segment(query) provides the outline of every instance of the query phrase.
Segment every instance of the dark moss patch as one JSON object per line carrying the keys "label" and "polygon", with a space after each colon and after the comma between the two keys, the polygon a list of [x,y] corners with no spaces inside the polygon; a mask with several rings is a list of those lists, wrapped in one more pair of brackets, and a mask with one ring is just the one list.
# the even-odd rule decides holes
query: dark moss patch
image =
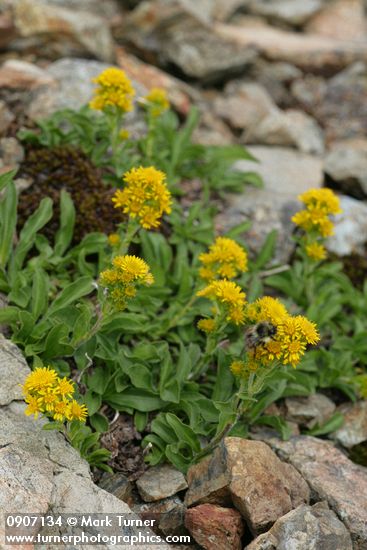
{"label": "dark moss patch", "polygon": [[351,448],[349,452],[349,457],[354,463],[367,467],[367,441],[365,441]]}
{"label": "dark moss patch", "polygon": [[111,199],[114,191],[103,182],[101,171],[95,167],[82,151],[69,146],[50,148],[31,148],[26,151],[26,157],[22,165],[19,176],[33,178],[34,183],[20,195],[18,213],[18,229],[21,229],[25,222],[36,209],[43,198],[50,197],[53,201],[54,214],[52,218],[41,232],[52,240],[59,226],[59,217],[60,213],[59,204],[61,190],[64,189],[69,192],[74,202],[76,213],[76,218],[74,236],[74,243],[78,242],[88,233],[98,231],[108,233],[115,232],[117,224],[122,221],[121,213],[113,207]]}
{"label": "dark moss patch", "polygon": [[362,291],[364,282],[367,278],[367,248],[364,255],[356,253],[352,253],[343,257],[339,257],[333,253],[329,255],[330,260],[334,260],[342,262],[343,266],[343,271],[348,277],[356,288]]}

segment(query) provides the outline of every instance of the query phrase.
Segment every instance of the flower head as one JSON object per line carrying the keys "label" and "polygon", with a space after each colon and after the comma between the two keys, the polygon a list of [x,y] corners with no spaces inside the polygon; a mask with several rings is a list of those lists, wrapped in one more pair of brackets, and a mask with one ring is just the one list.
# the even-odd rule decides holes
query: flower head
{"label": "flower head", "polygon": [[161,88],[152,88],[148,94],[143,98],[142,105],[146,107],[150,112],[153,117],[158,117],[170,107],[170,104],[165,90]]}
{"label": "flower head", "polygon": [[216,303],[224,312],[227,320],[235,323],[236,324],[242,324],[244,320],[244,314],[243,312],[246,301],[246,295],[236,283],[226,280],[220,280],[218,281],[213,281],[205,288],[197,292],[197,296],[208,298]]}
{"label": "flower head", "polygon": [[90,108],[97,110],[103,110],[108,107],[113,106],[124,112],[132,111],[132,100],[135,94],[135,92],[130,81],[123,70],[113,67],[111,67],[104,70],[100,75],[93,79],[93,82],[97,84],[98,86],[95,91],[95,96],[89,103]]}
{"label": "flower head", "polygon": [[338,197],[334,193],[331,189],[325,188],[319,189],[311,189],[302,194],[298,197],[301,202],[303,202],[308,209],[313,208],[318,208],[323,211],[327,215],[331,214],[333,215],[341,213],[340,202]]}
{"label": "flower head", "polygon": [[313,242],[308,244],[305,248],[307,256],[316,261],[318,261],[323,260],[326,256],[326,251],[325,247],[321,244],[316,242]]}
{"label": "flower head", "polygon": [[[38,367],[27,377],[23,385],[23,389],[25,396],[26,407],[25,414],[29,415],[33,414],[36,419],[40,413],[60,422],[70,420],[69,407],[73,406],[77,411],[76,400],[71,398],[75,392],[74,382],[66,377],[62,378],[58,377],[57,372],[50,367]],[[78,405],[83,411],[87,411],[85,405]],[[74,418],[84,421],[81,414],[79,419],[75,413]]]}
{"label": "flower head", "polygon": [[230,279],[235,277],[241,273],[247,271],[247,255],[244,249],[233,240],[225,237],[218,237],[210,247],[208,252],[200,254],[199,259],[203,265],[199,273],[202,278],[210,281],[216,278]]}
{"label": "flower head", "polygon": [[149,229],[159,227],[162,214],[171,212],[171,195],[167,188],[165,174],[153,167],[142,167],[134,168],[124,174],[123,179],[125,183],[125,187],[121,190],[117,190],[112,200],[115,204],[115,208],[120,208],[132,218],[136,218],[142,227]]}
{"label": "flower head", "polygon": [[77,420],[81,422],[85,422],[86,418],[88,415],[88,411],[86,405],[82,404],[82,405],[78,403],[74,398],[72,401],[68,403],[67,409],[66,412],[66,416],[70,421],[75,420]]}
{"label": "flower head", "polygon": [[108,235],[108,242],[111,247],[114,247],[119,245],[121,241],[119,234],[115,233],[113,233]]}
{"label": "flower head", "polygon": [[[298,212],[292,217],[293,223],[302,228],[307,233],[311,233],[315,236],[325,238],[333,234],[333,224],[328,216],[337,214],[341,212],[340,203],[339,199],[332,190],[325,188],[321,189],[311,189],[299,196],[299,200],[304,203],[305,209]],[[321,255],[321,251],[320,247],[316,252],[316,247],[312,247],[310,253],[306,252],[312,258],[312,254]]]}
{"label": "flower head", "polygon": [[213,332],[215,330],[216,324],[215,320],[211,318],[207,318],[205,319],[200,319],[197,324],[197,327],[204,332],[209,333]]}
{"label": "flower head", "polygon": [[112,261],[112,268],[106,270],[100,273],[100,284],[110,290],[110,296],[116,308],[120,310],[125,308],[128,300],[136,295],[136,286],[144,285],[149,286],[154,282],[154,278],[147,263],[141,258],[131,255],[126,255],[122,256],[116,256]]}

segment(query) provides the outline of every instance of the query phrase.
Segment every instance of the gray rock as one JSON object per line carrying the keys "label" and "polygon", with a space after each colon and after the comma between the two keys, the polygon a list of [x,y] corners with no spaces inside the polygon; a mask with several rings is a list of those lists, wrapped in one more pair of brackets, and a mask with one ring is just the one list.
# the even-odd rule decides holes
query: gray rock
{"label": "gray rock", "polygon": [[276,438],[271,438],[268,442],[281,458],[286,460],[295,467],[311,488],[312,498],[316,500],[326,500],[331,508],[343,522],[352,537],[354,550],[364,550],[367,546],[367,510],[366,505],[367,483],[367,469],[353,463],[340,451],[329,442],[309,436],[292,437],[287,443]]}
{"label": "gray rock", "polygon": [[266,533],[259,536],[251,543],[244,548],[247,550],[352,550],[353,547],[350,535],[344,525],[338,518],[334,512],[330,510],[325,502],[319,502],[312,506],[302,505],[288,513],[276,521],[272,528]]}
{"label": "gray rock", "polygon": [[324,170],[328,177],[334,182],[342,185],[343,189],[353,195],[361,190],[367,197],[367,139],[366,142],[366,150],[348,147],[347,143],[343,146],[334,147],[325,159]]}
{"label": "gray rock", "polygon": [[302,426],[312,428],[317,424],[321,425],[331,417],[335,411],[336,407],[334,403],[328,398],[322,394],[315,393],[305,397],[289,397],[285,399],[285,404],[287,411],[285,419],[296,422]]}
{"label": "gray rock", "polygon": [[157,519],[157,527],[166,535],[174,535],[187,534],[187,532],[184,525],[185,519],[186,506],[179,497],[176,495],[158,501],[146,503],[139,503],[132,506],[133,511],[137,513],[140,517],[149,519],[149,517],[153,517]]}
{"label": "gray rock", "polygon": [[130,502],[133,488],[132,482],[124,475],[120,472],[113,473],[104,473],[99,483],[100,487],[109,492],[121,500],[128,503]]}
{"label": "gray rock", "polygon": [[367,240],[367,204],[363,202],[344,195],[340,195],[340,204],[343,212],[334,217],[334,235],[328,239],[326,245],[329,250],[340,256],[351,254],[353,252],[364,253],[364,245]]}
{"label": "gray rock", "polygon": [[187,483],[183,474],[170,465],[154,466],[145,472],[136,482],[141,498],[146,502],[156,501],[173,495],[187,488]]}
{"label": "gray rock", "polygon": [[302,2],[298,2],[293,0],[273,0],[269,2],[269,0],[244,0],[243,5],[250,13],[267,17],[268,17],[272,23],[274,19],[291,25],[303,25],[309,18],[320,10],[324,3],[324,0],[302,0]]}
{"label": "gray rock", "polygon": [[356,62],[327,81],[319,77],[308,75],[303,79],[295,82],[291,85],[291,91],[299,103],[299,107],[306,109],[321,124],[324,129],[327,144],[338,140],[356,138],[365,138],[367,131],[367,62]]}
{"label": "gray rock", "polygon": [[324,6],[308,23],[305,30],[310,33],[334,38],[344,40],[350,40],[356,42],[362,42],[366,40],[367,28],[363,0],[336,0],[328,2],[324,2]]}
{"label": "gray rock", "polygon": [[24,150],[21,144],[16,138],[11,137],[9,138],[0,138],[0,166],[2,165],[4,171],[9,171],[19,167],[19,165],[24,159]]}
{"label": "gray rock", "polygon": [[47,56],[52,58],[63,57],[70,55],[92,55],[99,59],[106,61],[113,61],[113,41],[108,25],[105,19],[91,12],[73,8],[69,9],[63,6],[52,5],[46,1],[17,0],[13,3],[14,21],[17,37],[9,44],[9,48],[24,51],[30,50],[42,53],[47,52]]}
{"label": "gray rock", "polygon": [[254,25],[252,18],[240,20],[239,25],[218,23],[214,25],[215,33],[220,36],[245,49],[254,48],[269,60],[284,61],[303,69],[314,71],[324,70],[326,68],[336,70],[347,66],[354,61],[367,61],[367,40],[363,42],[356,42],[331,38],[322,36],[292,32],[279,29],[263,24]]}
{"label": "gray rock", "polygon": [[22,399],[22,391],[20,386],[24,381],[30,371],[19,349],[1,334],[0,335],[0,377],[1,381],[0,388],[0,406],[6,405],[14,400]]}
{"label": "gray rock", "polygon": [[201,16],[201,9],[193,9],[193,4],[176,0],[158,0],[154,2],[143,1],[138,6],[124,21],[120,32],[121,38],[127,39],[137,47],[156,56],[160,64],[174,64],[188,76],[208,81],[214,81],[220,79],[225,75],[233,74],[248,67],[257,56],[255,49],[250,47],[245,48],[230,39],[221,37]]}
{"label": "gray rock", "polygon": [[367,401],[360,401],[356,403],[344,405],[339,408],[340,412],[344,415],[344,423],[342,427],[334,433],[335,440],[345,447],[350,448],[367,440]]}
{"label": "gray rock", "polygon": [[279,109],[275,109],[262,119],[252,126],[246,129],[241,139],[245,143],[268,145],[293,146],[305,153],[310,153],[318,155],[322,154],[324,150],[323,134],[321,129],[315,120],[305,113],[295,110],[289,110],[284,112]]}
{"label": "gray rock", "polygon": [[323,180],[322,161],[317,158],[287,148],[273,147],[249,146],[249,151],[259,162],[258,166],[248,161],[239,161],[236,165],[238,169],[244,172],[251,171],[256,171],[262,176],[264,183],[264,189],[247,188],[244,194],[232,195],[228,197],[226,206],[217,218],[218,231],[224,231],[246,220],[252,221],[252,225],[245,235],[250,251],[255,254],[261,247],[270,230],[274,229],[278,230],[278,237],[274,262],[287,262],[294,246],[291,237],[293,227],[291,216],[301,207],[297,200],[298,195],[313,187],[321,187]]}

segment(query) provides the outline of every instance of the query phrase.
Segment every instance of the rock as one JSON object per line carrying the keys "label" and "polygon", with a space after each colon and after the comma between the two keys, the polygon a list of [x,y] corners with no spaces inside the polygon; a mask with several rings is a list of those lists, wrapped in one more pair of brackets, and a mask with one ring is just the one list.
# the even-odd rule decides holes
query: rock
{"label": "rock", "polygon": [[6,172],[18,167],[20,163],[24,160],[24,150],[19,141],[15,138],[0,138],[0,170]]}
{"label": "rock", "polygon": [[194,142],[206,145],[227,145],[235,142],[235,138],[227,125],[211,111],[211,107],[210,102],[202,101],[197,105],[200,111],[200,118],[198,127],[194,131],[192,137]]}
{"label": "rock", "polygon": [[308,23],[305,29],[307,32],[315,34],[343,40],[358,41],[366,41],[367,31],[367,27],[364,10],[363,0],[335,0],[330,2],[326,2],[322,10],[317,13]]}
{"label": "rock", "polygon": [[337,442],[347,448],[350,448],[367,440],[367,401],[361,401],[351,404],[343,405],[338,409],[344,416],[344,423],[342,427],[336,431],[333,435]]}
{"label": "rock", "polygon": [[[29,369],[21,353],[18,348],[1,334],[0,335],[0,377],[2,381],[0,387],[0,407],[8,404],[12,401],[22,399],[22,390],[20,386],[24,381],[29,372]],[[14,376],[14,372],[16,372],[16,376]]]}
{"label": "rock", "polygon": [[16,35],[16,31],[13,23],[12,18],[9,13],[0,13],[0,47],[2,48],[8,44]]}
{"label": "rock", "polygon": [[15,89],[23,89],[31,90],[44,85],[50,86],[55,85],[55,81],[47,71],[34,64],[21,60],[11,59],[4,62],[0,69],[0,87]]}
{"label": "rock", "polygon": [[258,166],[248,161],[240,161],[236,163],[237,168],[243,172],[252,171],[257,171],[264,180],[264,188],[246,188],[244,195],[238,194],[228,196],[223,213],[219,214],[216,221],[219,232],[223,232],[246,220],[252,221],[252,227],[244,234],[250,250],[254,255],[260,249],[269,231],[274,229],[278,231],[278,235],[274,262],[287,262],[294,245],[291,236],[293,228],[291,216],[301,207],[297,200],[298,195],[313,187],[321,187],[323,180],[322,161],[309,155],[285,148],[273,147],[249,146],[248,150],[259,162]]}
{"label": "rock", "polygon": [[349,147],[347,142],[334,146],[325,159],[324,170],[329,179],[333,182],[341,186],[341,188],[349,194],[356,196],[367,196],[367,139],[366,142],[366,149],[360,148]]}
{"label": "rock", "polygon": [[189,506],[205,503],[209,503],[228,506],[232,502],[245,519],[251,531],[255,534],[265,531],[280,517],[296,506],[304,502],[308,502],[309,494],[308,487],[294,469],[281,462],[265,443],[257,441],[252,441],[234,437],[228,437],[214,451],[211,455],[189,469],[188,476],[189,489],[186,495],[185,502]]}
{"label": "rock", "polygon": [[267,0],[248,0],[242,2],[247,11],[253,14],[268,17],[271,23],[275,20],[284,23],[297,26],[302,25],[313,15],[319,11],[323,5],[323,0],[302,0],[302,2],[298,2],[293,0],[275,0],[271,1]]}
{"label": "rock", "polygon": [[275,111],[277,111],[277,107],[268,93],[263,87],[255,83],[239,82],[232,82],[226,86],[224,94],[219,95],[214,102],[214,112],[225,120],[234,128],[238,129],[253,128],[262,120]]}
{"label": "rock", "polygon": [[13,114],[8,108],[5,102],[1,100],[0,101],[0,136],[5,135],[12,122],[15,120],[15,116]]}
{"label": "rock", "polygon": [[[0,335],[0,372],[3,379],[0,391],[0,421],[0,505],[2,512],[0,519],[0,537],[4,535],[4,513],[23,513],[30,510],[35,513],[44,514],[48,512],[56,515],[64,513],[75,514],[95,513],[108,514],[132,514],[131,509],[123,502],[95,485],[92,480],[87,462],[81,458],[78,451],[71,447],[60,433],[42,430],[42,425],[48,422],[44,419],[35,420],[24,414],[25,404],[15,401],[21,399],[21,390],[19,386],[30,371],[17,347]],[[139,549],[167,548],[166,544],[154,545],[137,545]],[[130,535],[133,531],[131,527],[121,528],[120,534]],[[94,530],[88,533],[96,535]],[[107,545],[111,550],[114,546]],[[147,530],[148,534],[154,534]]]}
{"label": "rock", "polygon": [[367,131],[367,64],[359,62],[352,65],[326,82],[321,78],[308,75],[301,81],[295,81],[291,86],[291,91],[298,101],[300,107],[308,111],[321,125],[324,129],[327,142],[360,137],[365,138]]}
{"label": "rock", "polygon": [[253,47],[244,48],[229,37],[223,37],[219,34],[200,17],[201,10],[190,8],[187,2],[181,2],[177,0],[158,0],[154,2],[143,1],[138,6],[126,19],[120,31],[122,37],[129,40],[134,46],[147,54],[154,55],[162,66],[173,65],[190,77],[212,82],[223,78],[223,76],[242,71],[252,63],[257,56],[256,52]]}
{"label": "rock", "polygon": [[120,7],[118,1],[114,0],[103,0],[103,4],[98,0],[42,0],[42,2],[48,5],[60,7],[70,9],[76,11],[81,11],[91,13],[99,16],[108,19],[112,18],[120,13]]}
{"label": "rock", "polygon": [[310,486],[313,499],[326,500],[331,508],[343,522],[352,536],[354,550],[364,550],[367,545],[367,510],[366,506],[367,482],[367,469],[353,463],[340,451],[327,441],[308,436],[292,437],[287,443],[274,437],[268,442],[281,458],[286,460],[295,467]]}
{"label": "rock", "polygon": [[254,26],[251,20],[246,25],[246,20],[241,19],[241,25],[217,23],[213,26],[216,34],[243,48],[255,48],[268,59],[287,62],[295,65],[300,68],[315,71],[321,70],[326,71],[345,67],[352,62],[358,60],[367,61],[367,41],[359,43],[351,41],[340,40],[313,34],[308,35],[277,29],[264,24]]}
{"label": "rock", "polygon": [[185,525],[197,543],[205,549],[210,550],[217,548],[223,550],[240,550],[242,547],[241,540],[244,530],[242,519],[240,513],[236,510],[229,508],[224,508],[210,504],[203,504],[190,509],[186,512]]}
{"label": "rock", "polygon": [[312,429],[316,424],[321,425],[327,421],[333,414],[336,408],[335,404],[328,398],[322,394],[315,393],[305,397],[289,397],[285,399],[285,404],[287,411],[285,419],[296,422],[300,425]]}
{"label": "rock", "polygon": [[294,101],[289,91],[290,84],[296,80],[303,77],[302,71],[294,65],[284,62],[274,62],[270,63],[264,60],[260,60],[256,62],[250,76],[265,88],[277,105],[283,107],[289,107],[294,106]]}
{"label": "rock", "polygon": [[229,19],[231,15],[233,15],[238,9],[242,8],[246,0],[211,0],[212,8],[211,12],[211,16],[214,20],[221,21],[225,21]]}
{"label": "rock", "polygon": [[294,146],[304,153],[310,153],[320,155],[324,152],[324,146],[322,130],[314,119],[303,112],[294,110],[290,110],[283,112],[277,109],[271,113],[256,124],[246,129],[241,139],[245,143],[271,145]]}
{"label": "rock", "polygon": [[38,0],[16,0],[13,6],[14,20],[17,36],[9,45],[8,48],[24,51],[37,51],[43,55],[47,53],[48,58],[55,58],[71,55],[91,55],[104,61],[113,61],[113,43],[111,34],[106,21],[101,17],[87,11],[77,10],[50,4],[46,1]]}
{"label": "rock", "polygon": [[133,485],[126,476],[119,472],[116,472],[112,474],[108,473],[104,473],[98,484],[101,488],[110,493],[111,493],[119,499],[129,504],[133,503],[132,502],[132,495]]}
{"label": "rock", "polygon": [[156,519],[154,525],[158,530],[166,536],[171,535],[183,535],[188,533],[184,526],[185,518],[186,506],[179,497],[176,495],[159,501],[135,504],[132,508],[142,519]]}
{"label": "rock", "polygon": [[173,495],[187,488],[187,483],[183,474],[170,465],[154,466],[146,471],[137,481],[137,488],[142,499],[146,502],[150,502],[159,500]]}
{"label": "rock", "polygon": [[139,83],[148,90],[155,87],[162,88],[166,91],[169,99],[174,108],[181,113],[185,115],[189,112],[193,99],[196,103],[200,98],[199,92],[192,87],[158,68],[143,62],[136,57],[124,51],[123,48],[117,48],[116,54],[117,64],[120,68],[124,70],[129,78]]}
{"label": "rock", "polygon": [[334,512],[330,510],[324,502],[318,502],[312,506],[302,505],[288,513],[278,520],[268,532],[259,536],[251,543],[245,547],[245,550],[270,550],[274,549],[285,550],[309,550],[313,549],[332,550],[352,550],[353,548],[350,535],[344,525],[338,518]]}
{"label": "rock", "polygon": [[340,203],[343,212],[334,217],[334,235],[328,239],[326,245],[328,250],[340,256],[348,255],[354,252],[364,254],[364,245],[367,240],[367,204],[363,202],[344,195],[339,195]]}

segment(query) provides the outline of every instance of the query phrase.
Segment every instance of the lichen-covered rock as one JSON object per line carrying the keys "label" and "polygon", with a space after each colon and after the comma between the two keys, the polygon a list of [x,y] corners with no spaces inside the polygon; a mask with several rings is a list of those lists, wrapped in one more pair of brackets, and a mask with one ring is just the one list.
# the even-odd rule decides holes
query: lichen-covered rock
{"label": "lichen-covered rock", "polygon": [[353,547],[350,535],[343,524],[324,502],[320,502],[312,506],[302,505],[280,518],[267,533],[262,534],[246,547],[245,550],[329,550],[352,550]]}
{"label": "lichen-covered rock", "polygon": [[137,488],[142,499],[146,502],[156,501],[173,495],[187,488],[187,483],[183,474],[170,465],[154,466],[143,473],[143,474],[137,481]]}
{"label": "lichen-covered rock", "polygon": [[338,409],[344,416],[344,425],[333,434],[336,440],[336,441],[348,449],[367,440],[367,401],[361,401],[351,404],[343,405]]}
{"label": "lichen-covered rock", "polygon": [[324,170],[330,180],[337,184],[341,185],[343,190],[352,195],[362,195],[367,196],[367,139],[365,148],[348,147],[348,143],[345,143],[332,149],[325,158]]}
{"label": "lichen-covered rock", "polygon": [[203,504],[187,510],[185,520],[185,525],[197,543],[206,550],[211,550],[215,548],[222,550],[241,550],[242,546],[241,542],[241,538],[244,532],[243,522],[240,513],[236,510],[229,508],[225,508],[210,504]]}
{"label": "lichen-covered rock", "polygon": [[367,241],[367,206],[364,202],[345,195],[339,196],[342,213],[335,216],[334,223],[334,235],[328,238],[326,245],[329,250],[340,256],[347,255],[355,252],[364,254],[364,246]]}
{"label": "lichen-covered rock", "polygon": [[186,505],[191,506],[197,504],[208,503],[227,505],[232,502],[245,519],[253,533],[257,534],[266,530],[280,517],[301,503],[308,502],[309,492],[307,485],[293,468],[281,462],[265,443],[258,441],[252,441],[234,437],[228,437],[214,451],[211,455],[189,469],[188,476],[189,489],[186,495]]}
{"label": "lichen-covered rock", "polygon": [[19,349],[15,345],[0,334],[0,377],[1,381],[0,388],[0,406],[7,405],[13,401],[22,399],[22,390],[19,384],[22,384],[29,373],[29,369]]}
{"label": "lichen-covered rock", "polygon": [[364,550],[367,546],[367,510],[366,505],[367,483],[367,469],[353,463],[340,451],[334,447],[332,443],[309,436],[292,437],[289,441],[282,441],[277,438],[270,438],[268,442],[278,455],[294,466],[310,486],[314,498],[326,500],[331,508],[339,517],[350,532],[355,550]]}
{"label": "lichen-covered rock", "polygon": [[290,397],[285,399],[285,405],[287,410],[286,419],[307,427],[311,428],[318,424],[320,425],[327,421],[332,415],[336,408],[335,404],[328,398],[322,394],[317,393],[304,397]]}

